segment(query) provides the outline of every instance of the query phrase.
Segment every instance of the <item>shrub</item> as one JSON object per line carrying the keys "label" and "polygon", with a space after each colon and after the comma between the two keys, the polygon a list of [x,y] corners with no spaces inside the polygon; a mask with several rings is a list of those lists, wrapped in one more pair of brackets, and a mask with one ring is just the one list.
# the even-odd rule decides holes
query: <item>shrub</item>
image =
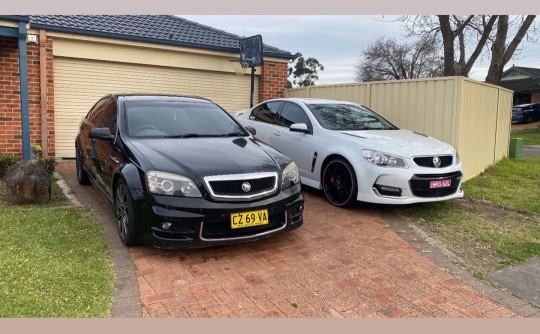
{"label": "shrub", "polygon": [[54,173],[56,164],[57,163],[55,159],[53,158],[42,158],[40,157],[36,159],[44,166],[50,176],[51,175]]}
{"label": "shrub", "polygon": [[[20,161],[18,157],[6,155],[0,155],[0,178],[3,178],[8,170],[15,165]],[[47,158],[35,157],[44,167],[50,176],[54,173],[57,162],[54,158]]]}
{"label": "shrub", "polygon": [[0,178],[3,178],[7,171],[19,161],[19,158],[18,158],[14,156],[4,155],[0,155]]}

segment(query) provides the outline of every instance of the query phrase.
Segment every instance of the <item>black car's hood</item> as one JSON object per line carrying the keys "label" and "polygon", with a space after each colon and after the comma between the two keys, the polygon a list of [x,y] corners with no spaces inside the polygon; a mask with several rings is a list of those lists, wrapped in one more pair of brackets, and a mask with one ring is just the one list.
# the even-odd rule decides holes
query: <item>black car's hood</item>
{"label": "black car's hood", "polygon": [[153,169],[183,175],[195,180],[201,180],[203,176],[275,171],[279,171],[288,159],[276,151],[248,137],[238,137],[234,138],[190,138],[168,139],[140,139],[131,138],[130,142],[137,151],[151,164]]}

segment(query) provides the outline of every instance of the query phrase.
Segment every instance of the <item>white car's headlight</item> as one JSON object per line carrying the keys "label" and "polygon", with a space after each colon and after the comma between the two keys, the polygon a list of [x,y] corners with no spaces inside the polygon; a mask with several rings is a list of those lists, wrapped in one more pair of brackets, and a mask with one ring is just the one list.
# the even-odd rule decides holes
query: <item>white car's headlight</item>
{"label": "white car's headlight", "polygon": [[188,197],[202,197],[200,191],[191,179],[183,176],[171,173],[151,170],[146,173],[146,179],[149,192],[156,194],[167,195],[172,195]]}
{"label": "white car's headlight", "polygon": [[460,162],[459,154],[457,150],[454,150],[455,156],[455,163],[457,166]]}
{"label": "white car's headlight", "polygon": [[368,150],[363,150],[362,152],[365,159],[374,165],[384,167],[389,167],[408,168],[408,166],[403,158],[398,157],[393,155],[376,151]]}
{"label": "white car's headlight", "polygon": [[282,174],[282,178],[281,189],[285,189],[290,187],[296,184],[300,181],[300,178],[298,170],[296,164],[292,162],[286,166],[283,170]]}

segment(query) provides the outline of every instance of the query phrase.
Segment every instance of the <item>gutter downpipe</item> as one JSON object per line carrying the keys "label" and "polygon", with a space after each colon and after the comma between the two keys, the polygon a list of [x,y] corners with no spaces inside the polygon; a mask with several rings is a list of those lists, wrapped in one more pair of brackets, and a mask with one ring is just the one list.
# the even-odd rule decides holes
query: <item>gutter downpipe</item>
{"label": "gutter downpipe", "polygon": [[29,107],[28,86],[28,77],[27,54],[26,40],[27,36],[26,26],[26,22],[19,22],[18,46],[19,52],[19,65],[20,87],[20,98],[21,114],[22,136],[23,160],[28,160],[31,158],[30,139]]}
{"label": "gutter downpipe", "polygon": [[45,30],[39,30],[39,41],[40,73],[40,101],[41,129],[42,157],[44,158],[48,157],[49,150],[48,147],[48,120],[47,89],[47,64],[46,41],[46,34]]}

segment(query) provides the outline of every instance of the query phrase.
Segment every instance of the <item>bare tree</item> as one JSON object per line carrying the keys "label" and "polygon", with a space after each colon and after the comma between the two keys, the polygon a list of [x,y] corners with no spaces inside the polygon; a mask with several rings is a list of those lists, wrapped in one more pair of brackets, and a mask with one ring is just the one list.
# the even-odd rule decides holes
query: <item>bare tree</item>
{"label": "bare tree", "polygon": [[442,73],[442,63],[440,51],[440,45],[435,36],[428,36],[413,43],[398,44],[395,39],[379,38],[362,52],[362,57],[356,65],[356,81],[393,80],[432,77],[440,76]]}
{"label": "bare tree", "polygon": [[437,17],[431,16],[402,16],[400,19],[407,36],[427,36],[440,35],[443,41],[444,59],[444,69],[443,74],[447,76],[458,75],[468,76],[472,67],[483,53],[490,58],[490,68],[485,82],[498,84],[502,76],[504,65],[511,59],[514,54],[519,53],[519,46],[525,38],[530,42],[537,42],[536,28],[534,25],[535,15],[521,16],[514,16],[510,19],[509,15],[470,15],[466,16],[450,15],[438,15]]}
{"label": "bare tree", "polygon": [[499,18],[497,28],[497,33],[491,49],[491,62],[486,79],[486,83],[499,84],[502,77],[503,69],[511,58],[518,46],[526,35],[535,18],[535,15],[529,15],[524,19],[515,35],[507,46],[507,42],[509,26],[509,15],[501,15]]}

